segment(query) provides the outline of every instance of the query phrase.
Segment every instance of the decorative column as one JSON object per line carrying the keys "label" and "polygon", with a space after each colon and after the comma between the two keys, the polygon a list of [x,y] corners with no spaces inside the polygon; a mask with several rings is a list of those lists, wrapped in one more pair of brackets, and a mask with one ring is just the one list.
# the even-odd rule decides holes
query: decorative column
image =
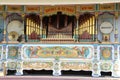
{"label": "decorative column", "polygon": [[14,75],[23,75],[23,67],[22,69],[23,65],[23,62],[21,57],[22,57],[21,53],[22,55],[22,45],[20,43],[18,51],[18,58],[16,62],[17,62],[16,74]]}
{"label": "decorative column", "polygon": [[76,28],[76,32],[75,36],[77,37],[74,38],[77,38],[77,43],[79,40],[79,20],[78,22],[79,18],[79,14],[80,15],[78,11],[76,14],[77,23],[75,24],[77,24]]}
{"label": "decorative column", "polygon": [[[118,49],[118,44],[114,44],[114,56],[113,65],[112,76],[115,77],[120,77],[120,60],[119,59],[120,55],[117,49]],[[118,20],[119,12],[117,11],[113,14],[115,14],[115,29],[114,31],[115,41],[113,42],[118,43]]]}
{"label": "decorative column", "polygon": [[25,41],[25,36],[24,31],[25,27],[24,23],[25,25],[25,13],[23,13],[21,14],[23,21],[23,27],[24,27],[22,31],[22,43],[26,42]]}
{"label": "decorative column", "polygon": [[54,76],[58,76],[61,75],[61,71],[60,66],[61,63],[58,57],[56,57],[53,63],[53,74]]}
{"label": "decorative column", "polygon": [[6,66],[7,68],[6,64],[8,63],[4,62],[2,63],[3,67],[3,75],[5,76],[7,73]]}
{"label": "decorative column", "polygon": [[95,41],[98,42],[98,35],[97,37],[98,33],[98,12],[95,12]]}
{"label": "decorative column", "polygon": [[3,35],[3,39],[2,43],[6,43],[6,24],[5,20],[7,15],[4,11],[3,15],[4,21],[4,28]]}
{"label": "decorative column", "polygon": [[115,37],[115,42],[118,43],[118,16],[119,14],[116,10],[115,15],[115,29],[114,33]]}
{"label": "decorative column", "polygon": [[100,67],[99,54],[97,49],[98,45],[99,44],[95,44],[94,47],[94,51],[92,64],[92,75],[93,77],[97,77],[101,76],[100,71]]}

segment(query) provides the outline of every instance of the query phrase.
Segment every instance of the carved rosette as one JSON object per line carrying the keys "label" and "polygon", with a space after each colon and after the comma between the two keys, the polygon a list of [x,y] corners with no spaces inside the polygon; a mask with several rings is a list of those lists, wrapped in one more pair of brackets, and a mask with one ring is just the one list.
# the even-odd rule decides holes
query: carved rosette
{"label": "carved rosette", "polygon": [[111,71],[112,69],[112,63],[110,62],[102,62],[100,65],[101,72],[102,71]]}

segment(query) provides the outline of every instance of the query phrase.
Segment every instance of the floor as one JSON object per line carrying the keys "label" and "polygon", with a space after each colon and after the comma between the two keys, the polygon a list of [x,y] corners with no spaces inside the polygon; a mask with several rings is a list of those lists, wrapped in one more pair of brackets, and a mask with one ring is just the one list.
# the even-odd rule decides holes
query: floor
{"label": "floor", "polygon": [[102,72],[101,75],[103,76],[99,77],[91,77],[91,73],[93,72],[87,71],[77,71],[79,72],[75,71],[62,71],[62,76],[52,76],[52,71],[48,71],[44,70],[39,71],[37,70],[38,71],[32,70],[28,70],[24,71],[24,75],[22,76],[15,76],[15,71],[10,71],[12,70],[9,71],[8,69],[8,75],[6,76],[0,77],[0,80],[120,80],[120,78],[117,78],[111,77],[111,72]]}
{"label": "floor", "polygon": [[106,77],[108,76],[104,77],[100,77],[96,78],[94,77],[90,77],[76,76],[3,76],[5,77],[0,77],[0,80],[120,80],[120,78]]}

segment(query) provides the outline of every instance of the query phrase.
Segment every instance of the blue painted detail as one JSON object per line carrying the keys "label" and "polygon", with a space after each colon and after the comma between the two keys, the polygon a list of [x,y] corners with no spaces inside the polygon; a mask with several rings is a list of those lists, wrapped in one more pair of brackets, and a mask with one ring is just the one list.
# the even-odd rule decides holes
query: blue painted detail
{"label": "blue painted detail", "polygon": [[3,39],[4,34],[3,36],[4,27],[4,21],[3,17],[0,16],[0,41],[4,40]]}

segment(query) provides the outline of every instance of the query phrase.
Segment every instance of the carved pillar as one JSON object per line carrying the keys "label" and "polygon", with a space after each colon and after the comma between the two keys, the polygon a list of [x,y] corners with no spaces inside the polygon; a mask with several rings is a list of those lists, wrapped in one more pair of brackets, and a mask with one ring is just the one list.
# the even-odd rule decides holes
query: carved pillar
{"label": "carved pillar", "polygon": [[3,75],[5,76],[7,73],[6,67],[7,67],[5,62],[3,62]]}
{"label": "carved pillar", "polygon": [[118,43],[118,16],[119,14],[116,10],[115,15],[115,33],[114,31],[115,38],[115,42]]}
{"label": "carved pillar", "polygon": [[3,39],[2,43],[6,43],[6,25],[5,20],[7,15],[4,11],[3,15],[4,21],[4,28],[3,35]]}
{"label": "carved pillar", "polygon": [[57,58],[54,60],[53,67],[53,74],[54,76],[58,76],[61,75],[60,62],[59,58]]}
{"label": "carved pillar", "polygon": [[97,37],[98,33],[98,12],[95,12],[95,40],[97,43],[98,39],[98,35]]}
{"label": "carved pillar", "polygon": [[77,26],[76,29],[76,33],[77,43],[79,40],[79,15],[80,15],[78,11],[76,14],[77,24],[76,22]]}
{"label": "carved pillar", "polygon": [[22,66],[23,62],[19,61],[18,60],[17,65],[16,74],[14,75],[23,75],[23,71]]}
{"label": "carved pillar", "polygon": [[100,72],[100,68],[99,65],[100,67],[99,58],[99,54],[97,49],[98,45],[96,45],[98,44],[94,45],[94,52],[93,56],[92,69],[92,75],[93,77],[97,77],[101,76]]}

